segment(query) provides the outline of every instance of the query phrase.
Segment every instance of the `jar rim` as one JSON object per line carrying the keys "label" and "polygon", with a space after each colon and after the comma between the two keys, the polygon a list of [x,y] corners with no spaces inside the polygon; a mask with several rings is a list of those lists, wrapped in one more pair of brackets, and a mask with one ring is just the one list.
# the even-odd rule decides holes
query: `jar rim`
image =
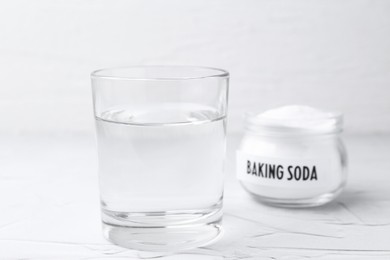
{"label": "jar rim", "polygon": [[321,135],[334,134],[341,133],[343,129],[343,115],[341,112],[333,111],[329,112],[325,117],[324,115],[315,117],[315,118],[303,120],[306,124],[302,125],[296,124],[287,124],[285,118],[270,118],[258,116],[261,114],[251,111],[245,113],[245,129],[253,133],[267,135],[289,136],[290,135]]}

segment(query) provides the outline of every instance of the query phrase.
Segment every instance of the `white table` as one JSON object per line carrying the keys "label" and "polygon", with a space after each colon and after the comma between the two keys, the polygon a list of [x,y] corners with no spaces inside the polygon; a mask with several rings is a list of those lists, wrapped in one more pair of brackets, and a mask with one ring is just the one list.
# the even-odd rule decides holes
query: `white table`
{"label": "white table", "polygon": [[390,136],[358,136],[345,138],[350,157],[349,182],[346,190],[336,201],[323,207],[308,209],[283,209],[264,206],[252,200],[242,189],[234,177],[234,152],[239,140],[239,136],[229,136],[228,151],[228,167],[224,205],[225,212],[224,219],[225,236],[218,242],[211,246],[173,255],[164,255],[127,250],[110,244],[103,239],[101,233],[97,183],[95,145],[93,136],[25,136],[0,136],[0,259],[128,259],[149,258],[170,259],[365,259],[390,259]]}

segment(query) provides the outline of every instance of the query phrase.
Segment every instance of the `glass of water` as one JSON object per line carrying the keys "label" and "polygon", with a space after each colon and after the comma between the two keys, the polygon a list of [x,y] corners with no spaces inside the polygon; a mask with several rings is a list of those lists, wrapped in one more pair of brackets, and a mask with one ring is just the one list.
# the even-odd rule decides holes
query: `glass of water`
{"label": "glass of water", "polygon": [[98,146],[99,175],[102,217],[104,236],[110,241],[121,246],[134,249],[150,251],[175,251],[202,246],[214,242],[221,234],[224,160],[225,154],[226,121],[229,73],[224,70],[204,67],[176,66],[140,66],[99,70],[91,73]]}

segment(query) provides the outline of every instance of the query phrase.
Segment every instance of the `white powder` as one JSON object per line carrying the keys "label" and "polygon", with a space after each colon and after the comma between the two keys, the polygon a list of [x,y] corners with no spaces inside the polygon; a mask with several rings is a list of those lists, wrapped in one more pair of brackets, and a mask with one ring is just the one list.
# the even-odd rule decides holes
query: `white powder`
{"label": "white powder", "polygon": [[287,128],[314,129],[321,129],[323,130],[332,128],[336,126],[338,120],[336,115],[332,113],[323,111],[312,107],[307,106],[295,105],[291,105],[289,106],[285,106],[274,109],[268,110],[255,116],[256,120],[260,122],[265,125],[270,125]]}

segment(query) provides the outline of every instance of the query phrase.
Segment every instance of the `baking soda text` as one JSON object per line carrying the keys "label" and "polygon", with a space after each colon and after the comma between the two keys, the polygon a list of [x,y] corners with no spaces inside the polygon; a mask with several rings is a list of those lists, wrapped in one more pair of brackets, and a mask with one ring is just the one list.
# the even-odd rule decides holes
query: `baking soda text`
{"label": "baking soda text", "polygon": [[284,179],[288,181],[317,181],[318,179],[317,170],[315,165],[311,167],[307,166],[299,166],[289,165],[286,169],[281,165],[270,164],[258,162],[247,160],[247,174],[255,175],[260,178],[276,179],[280,180]]}

